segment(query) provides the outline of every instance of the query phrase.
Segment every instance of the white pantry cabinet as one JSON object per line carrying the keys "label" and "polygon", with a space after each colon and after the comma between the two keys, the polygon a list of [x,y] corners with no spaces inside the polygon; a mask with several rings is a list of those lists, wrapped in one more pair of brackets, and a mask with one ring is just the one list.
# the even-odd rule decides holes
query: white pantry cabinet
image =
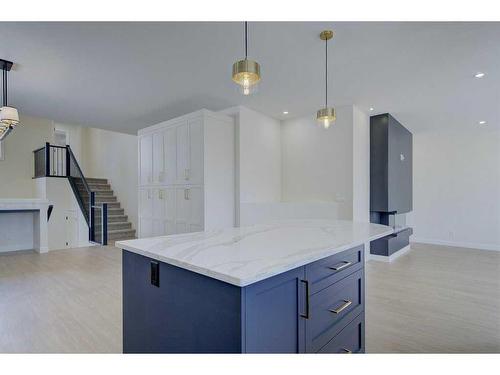
{"label": "white pantry cabinet", "polygon": [[139,156],[139,238],[230,227],[234,226],[234,126],[232,118],[206,110],[201,110],[196,112],[140,130],[138,134]]}
{"label": "white pantry cabinet", "polygon": [[152,183],[152,153],[153,148],[152,135],[151,134],[139,138],[139,182],[140,186],[145,186]]}

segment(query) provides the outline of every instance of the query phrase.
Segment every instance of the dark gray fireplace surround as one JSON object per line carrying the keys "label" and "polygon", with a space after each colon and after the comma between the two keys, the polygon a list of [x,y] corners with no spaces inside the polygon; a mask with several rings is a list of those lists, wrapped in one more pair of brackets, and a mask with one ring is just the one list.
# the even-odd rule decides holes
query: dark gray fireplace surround
{"label": "dark gray fireplace surround", "polygon": [[409,237],[413,232],[412,228],[406,226],[404,214],[412,211],[412,133],[408,130],[390,114],[386,113],[370,117],[370,222],[394,226],[395,231],[393,234],[371,242],[370,254],[389,257],[409,244]]}

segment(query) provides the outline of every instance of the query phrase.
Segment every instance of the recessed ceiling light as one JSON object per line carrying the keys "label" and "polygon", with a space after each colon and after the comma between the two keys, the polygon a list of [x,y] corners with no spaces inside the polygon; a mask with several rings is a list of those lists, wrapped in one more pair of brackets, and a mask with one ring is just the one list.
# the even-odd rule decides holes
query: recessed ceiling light
{"label": "recessed ceiling light", "polygon": [[290,112],[287,111],[283,111],[283,114],[286,115]]}
{"label": "recessed ceiling light", "polygon": [[372,107],[369,108],[370,111],[374,111],[374,108]]}
{"label": "recessed ceiling light", "polygon": [[486,74],[482,72],[478,72],[473,76],[476,78],[483,78],[485,75]]}
{"label": "recessed ceiling light", "polygon": [[479,121],[479,124],[482,125],[486,124],[486,121],[482,120],[484,121]]}

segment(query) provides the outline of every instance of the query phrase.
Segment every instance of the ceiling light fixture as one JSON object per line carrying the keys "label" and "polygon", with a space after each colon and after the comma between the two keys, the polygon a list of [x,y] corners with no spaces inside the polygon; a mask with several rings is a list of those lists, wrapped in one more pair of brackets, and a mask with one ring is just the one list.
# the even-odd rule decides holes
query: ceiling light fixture
{"label": "ceiling light fixture", "polygon": [[482,125],[486,124],[486,121],[483,120],[478,122],[480,123],[478,124]]}
{"label": "ceiling light fixture", "polygon": [[234,63],[232,69],[232,80],[240,86],[240,92],[244,95],[249,95],[252,93],[257,91],[257,86],[261,78],[260,69],[260,65],[255,61],[247,59],[248,53],[248,26],[247,22],[244,22],[244,34],[245,54],[245,58]]}
{"label": "ceiling light fixture", "polygon": [[483,78],[485,75],[485,73],[479,72],[478,72],[473,76],[476,78]]}
{"label": "ceiling light fixture", "polygon": [[370,111],[374,111],[374,108],[372,107],[369,108]]}
{"label": "ceiling light fixture", "polygon": [[317,111],[317,120],[326,130],[336,119],[335,107],[328,107],[328,40],[332,39],[334,35],[333,31],[329,30],[325,30],[320,33],[320,39],[325,41],[325,106]]}
{"label": "ceiling light fixture", "polygon": [[287,111],[283,111],[283,114],[286,115],[290,112]]}
{"label": "ceiling light fixture", "polygon": [[8,85],[7,76],[13,65],[13,63],[6,60],[0,59],[0,69],[2,70],[3,86],[3,99],[2,106],[0,109],[0,141],[6,138],[9,133],[19,124],[19,117],[17,109],[8,105],[8,98],[7,93]]}

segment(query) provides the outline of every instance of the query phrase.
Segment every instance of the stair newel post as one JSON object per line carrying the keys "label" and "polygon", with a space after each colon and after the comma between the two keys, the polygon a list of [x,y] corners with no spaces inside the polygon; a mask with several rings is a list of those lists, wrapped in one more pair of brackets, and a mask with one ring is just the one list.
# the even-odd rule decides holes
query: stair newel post
{"label": "stair newel post", "polygon": [[66,153],[65,157],[66,169],[66,177],[71,177],[70,159],[70,146],[68,145],[67,144],[65,153]]}
{"label": "stair newel post", "polygon": [[102,245],[106,247],[108,240],[107,226],[108,226],[107,220],[108,212],[108,204],[103,202],[102,207],[102,214],[101,221],[102,227],[101,229]]}
{"label": "stair newel post", "polygon": [[45,147],[45,176],[47,177],[51,175],[50,168],[50,143],[48,142],[46,142]]}
{"label": "stair newel post", "polygon": [[89,218],[90,227],[89,236],[89,241],[91,242],[95,242],[95,214],[94,210],[95,202],[95,192],[90,192],[90,197]]}

